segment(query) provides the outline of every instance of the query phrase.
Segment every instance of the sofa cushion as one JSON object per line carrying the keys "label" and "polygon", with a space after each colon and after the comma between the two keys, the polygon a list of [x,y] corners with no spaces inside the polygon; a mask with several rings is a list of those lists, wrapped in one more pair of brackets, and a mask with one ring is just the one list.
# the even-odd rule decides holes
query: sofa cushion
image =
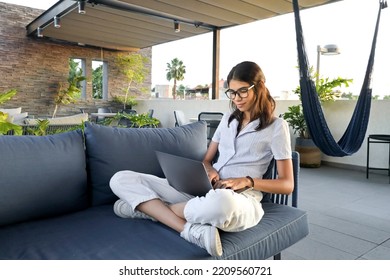
{"label": "sofa cushion", "polygon": [[[22,223],[12,226],[0,227],[0,259],[73,259],[134,260],[167,259],[171,260],[208,259],[214,259],[205,250],[181,238],[177,232],[157,222],[139,219],[125,219],[117,217],[112,210],[112,205],[101,205],[103,206],[92,207],[82,211],[48,219]],[[232,233],[220,232],[224,252],[221,259],[266,259],[271,257],[305,237],[308,233],[307,217],[304,211],[287,206],[270,203],[264,203],[265,214],[259,224],[241,232]]]}
{"label": "sofa cushion", "polygon": [[24,113],[16,114],[12,116],[13,118],[11,122],[15,124],[22,125],[25,123],[25,120],[28,116],[28,112],[22,112]]}
{"label": "sofa cushion", "polygon": [[27,112],[21,113],[21,107],[17,108],[11,109],[1,109],[0,107],[0,112],[2,112],[8,114],[8,116],[7,121],[11,123],[23,124],[23,120],[28,116],[28,113]]}
{"label": "sofa cushion", "polygon": [[48,136],[0,136],[0,226],[33,219],[49,217],[82,209],[88,206],[86,164],[83,137],[80,130]]}
{"label": "sofa cushion", "polygon": [[11,116],[18,114],[20,114],[22,109],[23,108],[20,107],[16,108],[9,108],[11,109],[0,108],[0,112],[6,113],[10,115]]}
{"label": "sofa cushion", "polygon": [[202,160],[207,148],[207,124],[204,122],[196,122],[184,126],[171,128],[123,128],[109,127],[91,123],[86,123],[85,134],[88,170],[92,192],[92,205],[99,205],[107,203],[112,203],[116,198],[109,186],[109,182],[112,176],[117,172],[123,170],[131,170],[139,172],[151,174],[162,177],[164,176],[155,154],[156,150],[190,158],[197,160]]}

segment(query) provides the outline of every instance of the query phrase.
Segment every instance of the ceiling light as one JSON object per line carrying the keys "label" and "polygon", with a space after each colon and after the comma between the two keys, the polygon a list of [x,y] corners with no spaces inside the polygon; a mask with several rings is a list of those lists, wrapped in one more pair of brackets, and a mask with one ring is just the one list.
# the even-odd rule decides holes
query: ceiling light
{"label": "ceiling light", "polygon": [[60,28],[61,26],[61,21],[60,17],[56,16],[54,18],[54,27],[56,28]]}
{"label": "ceiling light", "polygon": [[81,0],[79,1],[78,2],[78,10],[79,14],[84,14],[86,13],[85,8],[86,1],[85,0]]}
{"label": "ceiling light", "polygon": [[179,22],[175,20],[174,23],[174,30],[176,33],[180,32],[180,23]]}
{"label": "ceiling light", "polygon": [[42,29],[43,28],[39,27],[37,29],[37,37],[42,38],[43,36]]}

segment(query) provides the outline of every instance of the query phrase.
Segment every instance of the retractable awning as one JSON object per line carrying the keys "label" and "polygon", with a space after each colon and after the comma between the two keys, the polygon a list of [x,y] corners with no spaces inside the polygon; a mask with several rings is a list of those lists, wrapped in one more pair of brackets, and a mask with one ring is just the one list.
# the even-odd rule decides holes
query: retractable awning
{"label": "retractable awning", "polygon": [[[218,98],[220,30],[230,27],[265,19],[293,12],[292,0],[60,0],[34,20],[26,27],[28,36],[44,37],[55,41],[113,50],[128,51],[134,51],[209,32],[213,32],[213,48],[212,69],[212,99]],[[301,10],[335,2],[342,0],[299,0]]]}
{"label": "retractable awning", "polygon": [[[40,35],[50,39],[84,45],[116,50],[122,50],[127,51],[136,50],[225,28],[282,15],[293,11],[291,0],[83,0],[79,1],[73,0],[61,0],[40,15],[27,26],[27,36],[37,36],[39,30]],[[301,9],[309,8],[338,1],[336,0],[300,0]],[[175,32],[174,25],[175,21],[179,26],[181,32]],[[56,28],[54,22],[57,17],[60,21],[60,27]],[[79,12],[79,5],[84,7],[85,14]]]}

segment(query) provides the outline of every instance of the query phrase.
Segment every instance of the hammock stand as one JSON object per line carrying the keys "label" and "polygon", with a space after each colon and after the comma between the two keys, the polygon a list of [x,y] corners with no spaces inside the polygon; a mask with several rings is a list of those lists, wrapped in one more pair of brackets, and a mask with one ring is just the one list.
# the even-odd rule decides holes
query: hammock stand
{"label": "hammock stand", "polygon": [[370,112],[372,93],[371,82],[371,78],[373,70],[376,43],[380,20],[381,10],[387,7],[387,1],[379,0],[379,10],[377,18],[375,30],[365,76],[358,100],[349,124],[345,132],[337,143],[332,135],[326,122],[316,90],[315,84],[310,78],[308,59],[306,54],[302,27],[300,17],[298,0],[293,0],[293,4],[295,19],[296,35],[299,65],[301,97],[303,112],[308,129],[313,141],[316,145],[325,155],[339,157],[350,156],[359,150],[364,140],[367,129]]}

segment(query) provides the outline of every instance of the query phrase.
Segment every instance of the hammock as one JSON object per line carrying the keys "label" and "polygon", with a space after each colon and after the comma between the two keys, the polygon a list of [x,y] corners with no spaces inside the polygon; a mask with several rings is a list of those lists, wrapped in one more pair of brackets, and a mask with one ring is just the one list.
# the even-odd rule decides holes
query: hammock
{"label": "hammock", "polygon": [[373,68],[376,42],[381,12],[383,8],[387,7],[386,1],[380,1],[380,5],[371,50],[364,80],[356,106],[349,124],[344,134],[337,143],[332,135],[326,122],[316,90],[315,84],[310,78],[309,66],[304,44],[303,35],[299,12],[299,7],[298,0],[293,0],[293,4],[295,19],[296,34],[299,64],[300,81],[301,97],[303,112],[308,129],[313,141],[320,150],[325,154],[331,156],[340,157],[352,155],[359,150],[364,140],[367,129],[370,112],[372,93],[371,85],[370,85]]}

